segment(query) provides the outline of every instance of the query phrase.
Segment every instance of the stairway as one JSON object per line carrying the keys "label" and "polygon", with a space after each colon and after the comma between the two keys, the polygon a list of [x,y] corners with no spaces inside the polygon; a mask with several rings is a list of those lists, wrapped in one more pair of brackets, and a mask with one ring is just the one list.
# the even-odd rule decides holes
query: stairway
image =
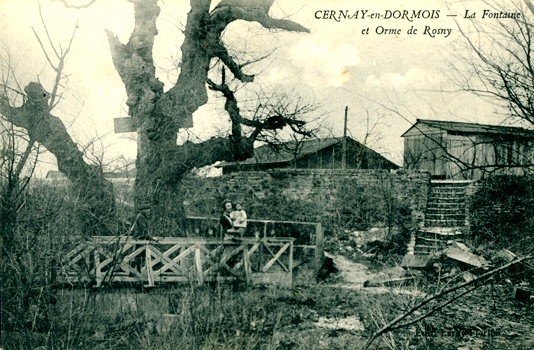
{"label": "stairway", "polygon": [[414,251],[415,254],[427,254],[445,249],[450,244],[455,241],[461,241],[463,235],[469,226],[466,219],[467,187],[474,181],[440,180],[431,182],[430,191],[425,212],[425,218],[424,227],[418,230],[415,238]]}
{"label": "stairway", "polygon": [[431,181],[430,193],[427,202],[427,206],[425,212],[425,227],[462,227],[466,225],[466,187],[472,182],[460,181],[441,181]]}

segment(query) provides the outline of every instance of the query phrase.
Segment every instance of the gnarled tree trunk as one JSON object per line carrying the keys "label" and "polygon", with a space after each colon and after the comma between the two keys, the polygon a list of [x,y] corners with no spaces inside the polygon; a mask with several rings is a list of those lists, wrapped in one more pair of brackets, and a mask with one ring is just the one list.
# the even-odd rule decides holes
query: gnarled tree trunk
{"label": "gnarled tree trunk", "polygon": [[[228,24],[236,20],[256,21],[265,27],[294,31],[309,31],[303,27],[291,21],[273,19],[267,15],[273,1],[268,0],[244,1],[222,1],[210,12],[211,0],[190,0],[191,7],[184,32],[185,38],[181,48],[182,52],[181,70],[175,85],[164,94],[162,83],[156,78],[152,52],[155,37],[157,33],[156,21],[160,11],[156,0],[134,0],[135,27],[127,44],[122,44],[113,33],[107,32],[114,64],[127,90],[129,113],[137,126],[138,145],[137,150],[135,193],[135,204],[138,220],[138,234],[160,236],[168,229],[180,230],[180,223],[185,217],[182,198],[178,197],[182,176],[193,168],[211,164],[217,161],[243,159],[252,156],[254,139],[259,132],[253,133],[252,137],[244,137],[236,125],[244,122],[228,102],[226,106],[232,118],[233,132],[229,138],[213,138],[200,144],[188,143],[176,146],[178,129],[185,125],[192,125],[192,114],[208,100],[206,87],[210,60],[218,56],[238,80],[250,83],[254,77],[243,73],[240,67],[228,53],[221,39],[222,32]],[[228,101],[234,97],[223,81],[223,85],[212,84],[213,89],[224,93]],[[265,124],[255,124],[257,130],[264,128]]]}

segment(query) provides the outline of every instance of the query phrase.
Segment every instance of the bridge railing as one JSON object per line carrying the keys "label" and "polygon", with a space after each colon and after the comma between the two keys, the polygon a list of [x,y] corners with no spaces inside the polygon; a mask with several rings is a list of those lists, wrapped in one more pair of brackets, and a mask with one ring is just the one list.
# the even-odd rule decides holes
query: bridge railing
{"label": "bridge railing", "polygon": [[60,283],[74,284],[83,283],[93,283],[97,286],[107,283],[133,282],[142,283],[149,287],[168,282],[189,282],[194,281],[200,284],[206,281],[217,281],[242,279],[250,283],[276,283],[290,286],[292,282],[293,258],[293,238],[278,237],[270,238],[247,238],[228,240],[213,238],[189,238],[175,237],[155,238],[148,240],[141,240],[128,237],[112,237],[96,236],[87,241],[77,244],[64,258],[57,278]]}
{"label": "bridge railing", "polygon": [[[295,266],[308,261],[313,260],[315,270],[317,271],[322,267],[324,259],[324,236],[322,223],[310,222],[286,221],[249,219],[246,231],[243,235],[244,238],[251,238],[258,237],[263,238],[284,237],[293,238],[296,258]],[[222,237],[222,231],[219,225],[219,218],[209,217],[192,217],[187,217],[186,224],[186,232],[188,236],[193,237],[201,236],[210,238],[213,237]]]}
{"label": "bridge railing", "polygon": [[292,283],[292,271],[294,267],[307,261],[313,261],[317,272],[324,260],[323,231],[320,223],[266,220],[248,220],[248,230],[240,237],[229,239],[222,237],[217,218],[199,217],[188,217],[186,224],[186,237],[157,237],[149,239],[138,239],[128,236],[95,236],[85,240],[73,239],[70,247],[61,262],[57,277],[59,282],[68,284],[91,283],[97,286],[107,283],[137,282],[150,286],[163,283],[196,281],[200,283],[207,281],[243,279],[250,283],[276,283],[288,285]]}

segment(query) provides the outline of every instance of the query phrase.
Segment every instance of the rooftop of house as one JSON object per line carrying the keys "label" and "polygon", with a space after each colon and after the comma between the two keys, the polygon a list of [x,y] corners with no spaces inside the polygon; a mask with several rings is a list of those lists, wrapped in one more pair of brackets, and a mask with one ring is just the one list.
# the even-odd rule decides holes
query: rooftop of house
{"label": "rooftop of house", "polygon": [[489,134],[508,135],[528,137],[534,137],[534,130],[531,130],[519,127],[504,126],[498,125],[492,125],[473,123],[433,120],[417,119],[416,123],[411,126],[406,132],[401,135],[403,137],[411,130],[420,124],[424,124],[431,127],[436,128],[450,132],[455,132],[477,134]]}
{"label": "rooftop of house", "polygon": [[[135,178],[135,169],[130,170],[122,172],[110,172],[104,173],[104,177],[107,179],[128,178]],[[67,176],[61,172],[57,170],[49,170],[44,178],[49,179],[66,180]]]}
{"label": "rooftop of house", "polygon": [[[268,145],[268,144],[255,148],[253,157],[239,163],[240,164],[267,164],[284,163],[299,159],[307,155],[312,154],[335,144],[341,143],[343,141],[343,137],[333,138],[316,138],[305,140],[298,144],[294,141],[285,142],[278,145]],[[385,158],[376,152],[363,145],[357,141],[347,136],[347,142],[364,147],[370,152],[374,153],[379,156]],[[232,162],[222,162],[218,167],[234,166],[238,163]],[[295,157],[295,151],[297,151],[297,155]]]}

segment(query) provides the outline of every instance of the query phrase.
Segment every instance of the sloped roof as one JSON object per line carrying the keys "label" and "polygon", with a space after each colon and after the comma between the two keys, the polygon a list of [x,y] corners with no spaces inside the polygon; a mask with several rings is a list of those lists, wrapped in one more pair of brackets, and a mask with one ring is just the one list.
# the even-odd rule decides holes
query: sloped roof
{"label": "sloped roof", "polygon": [[[276,148],[266,144],[254,149],[254,156],[246,160],[239,163],[240,164],[265,164],[282,163],[292,161],[296,158],[294,152],[297,144],[293,141],[282,143]],[[299,146],[299,151],[296,159],[301,158],[308,154],[314,153],[322,149],[326,148],[339,142],[341,142],[341,138],[316,138],[303,141]],[[232,162],[224,162],[219,165],[219,167],[233,166],[238,163]]]}
{"label": "sloped roof", "polygon": [[515,127],[495,125],[488,125],[484,124],[460,122],[446,121],[433,120],[417,119],[416,123],[400,136],[403,137],[408,132],[414,128],[417,128],[417,124],[425,124],[429,126],[450,132],[472,133],[481,134],[488,134],[509,135],[529,137],[534,137],[534,130],[530,130],[519,127]]}
{"label": "sloped roof", "polygon": [[[239,163],[242,165],[287,163],[296,159],[295,157],[294,151],[296,147],[296,143],[293,141],[283,143],[277,148],[267,145],[263,145],[257,148],[255,148],[253,157]],[[316,138],[303,141],[299,146],[299,150],[296,158],[299,159],[309,154],[312,154],[335,144],[341,143],[344,138],[341,137],[337,138]],[[376,154],[393,164],[395,164],[376,152],[353,139],[347,136],[347,141],[365,148],[370,152]],[[238,163],[232,162],[223,162],[217,166],[220,168],[236,166]]]}
{"label": "sloped roof", "polygon": [[[110,172],[104,173],[104,177],[107,179],[126,178],[135,178],[136,173],[136,169],[132,169],[132,170],[121,172]],[[69,179],[66,175],[61,172],[57,170],[49,170],[46,175],[45,178],[50,179]]]}
{"label": "sloped roof", "polygon": [[67,176],[57,170],[49,170],[46,175],[45,178],[50,179],[67,179]]}

